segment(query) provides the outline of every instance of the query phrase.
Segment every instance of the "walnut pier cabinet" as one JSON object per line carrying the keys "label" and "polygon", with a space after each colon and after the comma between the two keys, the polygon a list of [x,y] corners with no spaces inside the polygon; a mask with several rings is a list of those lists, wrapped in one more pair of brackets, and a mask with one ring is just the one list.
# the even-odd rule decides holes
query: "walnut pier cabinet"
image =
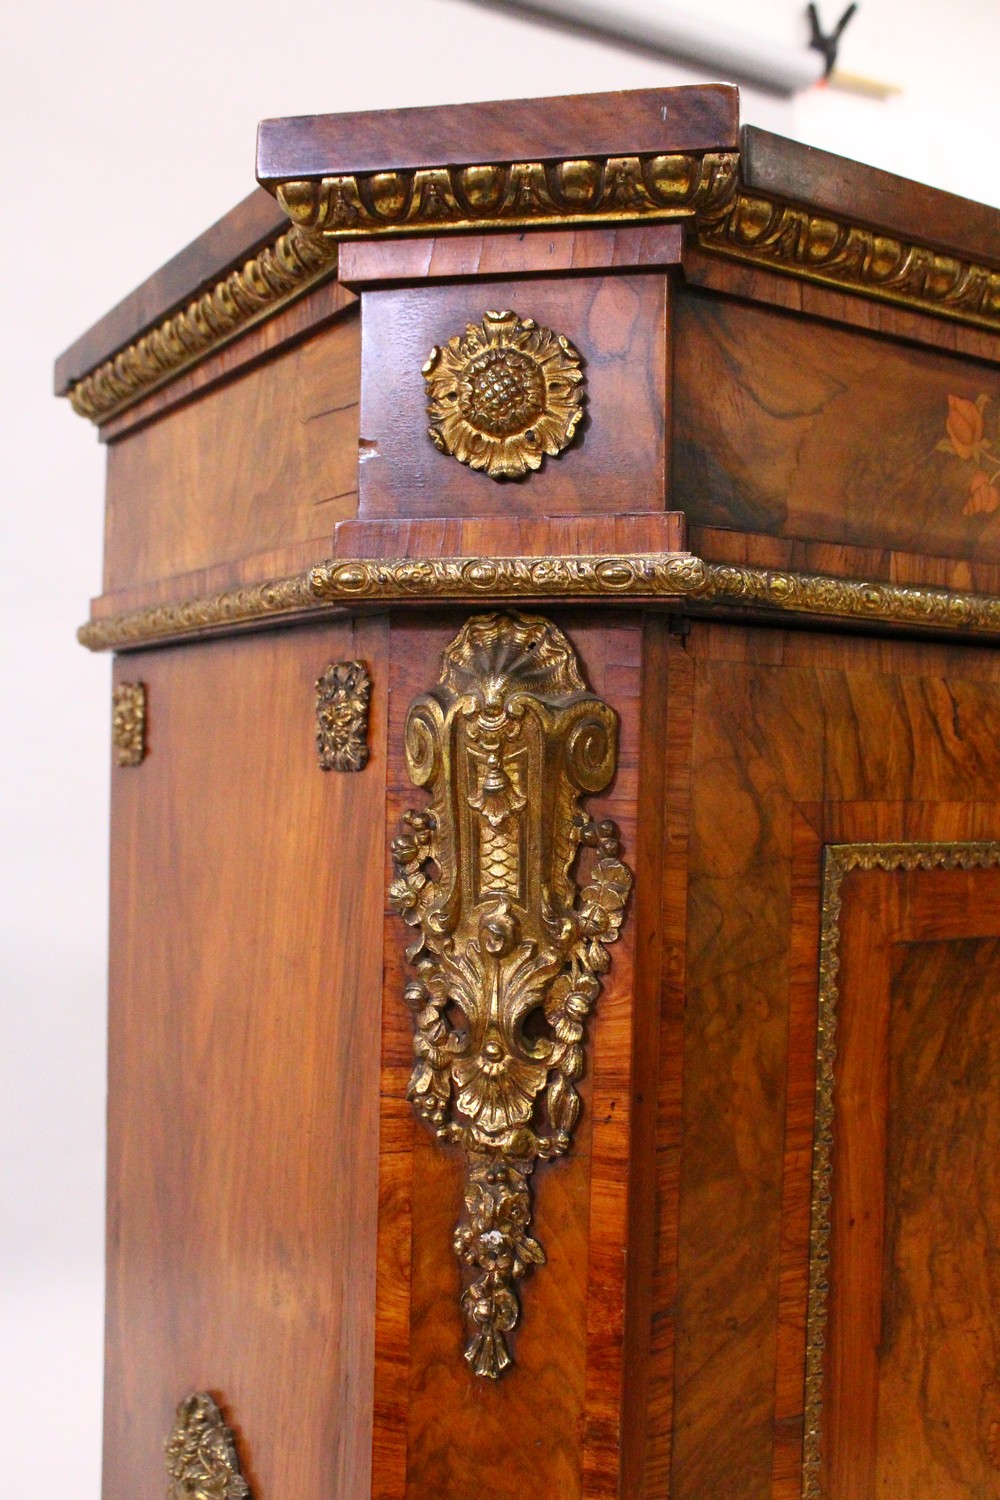
{"label": "walnut pier cabinet", "polygon": [[105,317],[58,361],[56,384],[108,443],[105,582],[79,637],[114,663],[105,1500],[526,1500],[984,1500],[1000,1482],[1000,213],[740,125],[736,90],[719,86],[264,122],[255,193]]}

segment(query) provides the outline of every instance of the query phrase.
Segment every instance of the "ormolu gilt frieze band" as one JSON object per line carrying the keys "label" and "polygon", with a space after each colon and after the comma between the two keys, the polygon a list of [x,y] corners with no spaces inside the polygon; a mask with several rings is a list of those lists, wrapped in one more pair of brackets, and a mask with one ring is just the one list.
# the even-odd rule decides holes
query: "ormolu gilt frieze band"
{"label": "ormolu gilt frieze band", "polygon": [[251,1500],[250,1488],[241,1473],[233,1437],[216,1403],[209,1394],[197,1391],[181,1402],[177,1409],[174,1425],[165,1442],[165,1456],[168,1479],[167,1500]]}
{"label": "ormolu gilt frieze band", "polygon": [[718,152],[430,168],[287,182],[278,187],[278,199],[293,221],[337,239],[383,234],[434,233],[488,228],[642,222],[659,219],[686,219],[699,246],[724,256],[987,328],[1000,327],[1000,270],[865,226],[741,190],[738,152]]}
{"label": "ormolu gilt frieze band", "polygon": [[735,152],[610,156],[543,161],[492,163],[460,167],[445,166],[336,176],[280,183],[277,198],[294,223],[339,239],[383,233],[421,233],[492,227],[537,227],[682,217],[721,211],[735,192],[739,157]]}
{"label": "ormolu gilt frieze band", "polygon": [[722,214],[697,224],[697,241],[704,249],[835,287],[872,295],[917,309],[996,329],[1000,323],[1000,272],[882,232],[758,196],[737,193]]}
{"label": "ormolu gilt frieze band", "polygon": [[1000,270],[879,231],[740,189],[738,153],[730,151],[431,167],[279,183],[276,194],[292,222],[290,229],[192,303],[122,349],[72,386],[69,400],[80,414],[103,422],[336,270],[336,243],[345,238],[512,228],[537,228],[684,220],[699,245],[723,256],[990,329],[1000,327]]}
{"label": "ormolu gilt frieze band", "polygon": [[294,576],[178,603],[160,605],[86,623],[78,632],[80,643],[92,650],[127,650],[191,636],[230,631],[262,621],[306,617],[329,608],[353,608],[359,605],[458,603],[561,600],[594,602],[620,599],[699,612],[743,610],[778,616],[802,616],[888,626],[1000,636],[1000,596],[930,587],[710,562],[688,553],[636,553],[565,557],[531,556],[329,560]]}
{"label": "ormolu gilt frieze band", "polygon": [[259,321],[274,312],[336,270],[336,244],[293,225],[275,241],[189,304],[75,383],[67,394],[75,411],[96,421],[104,421]]}
{"label": "ormolu gilt frieze band", "polygon": [[580,1108],[576,1084],[585,1070],[585,1020],[598,997],[631,886],[613,823],[594,823],[581,811],[580,798],[606,788],[617,765],[617,717],[612,708],[586,689],[571,645],[561,631],[541,617],[494,614],[471,618],[445,652],[439,684],[410,707],[405,730],[406,761],[411,780],[430,794],[426,808],[406,813],[392,850],[395,873],[389,902],[415,932],[406,956],[416,971],[404,994],[414,1014],[414,1056],[408,1098],[441,1139],[465,1150],[465,1212],[455,1231],[454,1250],[471,1272],[461,1298],[468,1334],[465,1357],[475,1374],[496,1379],[512,1361],[508,1337],[520,1317],[516,1283],[546,1255],[531,1233],[530,1177],[537,1162],[569,1152]]}

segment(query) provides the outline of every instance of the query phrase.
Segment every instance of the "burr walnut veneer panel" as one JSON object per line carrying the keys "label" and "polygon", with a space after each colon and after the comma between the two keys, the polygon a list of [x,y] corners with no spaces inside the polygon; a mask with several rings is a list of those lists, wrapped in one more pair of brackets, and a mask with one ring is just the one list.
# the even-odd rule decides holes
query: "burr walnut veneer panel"
{"label": "burr walnut veneer panel", "polygon": [[[1000,665],[994,653],[974,649],[697,624],[669,650],[665,991],[660,1052],[657,1239],[646,1443],[647,1496],[691,1500],[717,1494],[748,1500],[798,1500],[802,1493],[805,1364],[823,847],[827,843],[996,840],[1000,837]],[[884,1306],[880,1419],[898,1425],[884,1452],[893,1456],[893,1495],[984,1496],[982,1439],[992,1387],[978,1392],[992,1355],[969,1347],[970,1329],[997,1324],[1000,1298],[981,1274],[965,1284],[974,1243],[988,1256],[996,1235],[983,1153],[997,1125],[985,1068],[996,1042],[987,1036],[996,954],[987,941],[963,951],[959,938],[993,938],[995,875],[978,870],[955,900],[959,876],[915,874],[912,899],[924,902],[908,931],[925,956],[909,949],[889,988],[871,980],[878,932],[851,907],[846,922],[861,968],[863,1030],[858,1058],[891,993],[890,1146],[875,1166],[895,1206],[899,1260],[863,1256],[851,1293]],[[921,1380],[940,1393],[959,1375],[970,1387],[965,1425],[954,1440],[934,1428],[948,1410],[922,1392]],[[881,1107],[875,1099],[834,1129],[834,1181]],[[831,1500],[875,1500],[882,1488],[838,1482],[823,1492]],[[850,1347],[838,1391],[858,1387],[858,1356]],[[678,1010],[683,996],[682,1088],[676,1076]],[[905,1127],[912,1140],[908,1158],[891,1145]],[[833,1238],[834,1319],[840,1238]],[[831,1422],[843,1395],[827,1398]]]}
{"label": "burr walnut veneer panel", "polygon": [[[209,1389],[232,1421],[255,1499],[366,1494],[370,1475],[385,732],[385,626],[370,619],[151,653],[118,666],[119,676],[147,683],[148,753],[140,768],[114,771],[113,804],[105,1500],[159,1500],[164,1491],[163,1445],[177,1402],[192,1389]],[[359,657],[368,661],[374,683],[370,762],[364,775],[323,774],[316,763],[314,682],[331,660]]]}
{"label": "burr walnut veneer panel", "polygon": [[994,869],[851,872],[842,883],[840,954],[829,1346],[824,1428],[824,1479],[829,1494],[839,1497],[891,1494],[899,1500],[960,1500],[993,1494],[1000,1486],[1000,1339],[998,1335],[1000,1232],[1000,1034],[996,1025],[1000,974],[1000,871]]}
{"label": "burr walnut veneer panel", "polygon": [[1000,436],[1000,350],[993,364],[929,350],[795,314],[688,291],[675,298],[673,503],[695,525],[725,526],[781,536],[995,561],[1000,559],[1000,497],[995,452]]}

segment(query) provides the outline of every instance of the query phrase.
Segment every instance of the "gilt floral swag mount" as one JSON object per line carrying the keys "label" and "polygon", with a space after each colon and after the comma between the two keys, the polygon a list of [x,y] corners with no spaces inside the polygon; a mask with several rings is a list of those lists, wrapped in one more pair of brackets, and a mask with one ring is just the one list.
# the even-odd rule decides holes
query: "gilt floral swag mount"
{"label": "gilt floral swag mount", "polygon": [[[617,717],[612,708],[586,689],[571,644],[553,624],[541,617],[493,614],[471,618],[445,652],[439,684],[411,705],[404,730],[407,765],[412,782],[430,792],[426,810],[406,812],[394,846],[390,904],[417,933],[406,957],[416,970],[404,993],[414,1015],[414,1063],[407,1096],[441,1139],[465,1150],[465,1211],[455,1231],[454,1250],[471,1273],[461,1299],[468,1328],[466,1359],[477,1375],[496,1378],[512,1363],[507,1337],[519,1318],[516,1282],[546,1257],[531,1233],[530,1177],[536,1162],[568,1153],[581,1106],[575,1085],[584,1072],[585,1023],[609,966],[607,947],[618,936],[631,883],[613,823],[592,821],[580,810],[580,797],[607,788],[617,765]],[[573,871],[582,850],[588,867],[581,891]]]}

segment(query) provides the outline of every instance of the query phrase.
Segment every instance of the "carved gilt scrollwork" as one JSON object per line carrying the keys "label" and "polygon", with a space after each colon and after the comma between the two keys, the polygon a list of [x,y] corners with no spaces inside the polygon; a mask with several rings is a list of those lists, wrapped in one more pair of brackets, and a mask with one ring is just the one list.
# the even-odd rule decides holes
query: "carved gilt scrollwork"
{"label": "carved gilt scrollwork", "polygon": [[[392,906],[417,933],[406,954],[416,971],[404,994],[414,1014],[414,1066],[407,1095],[441,1140],[461,1146],[466,1155],[465,1212],[455,1231],[454,1250],[471,1273],[461,1299],[468,1327],[467,1360],[476,1374],[496,1378],[512,1362],[507,1337],[520,1317],[515,1283],[546,1257],[531,1233],[530,1177],[536,1162],[568,1152],[581,1106],[576,1084],[584,1071],[585,1023],[610,964],[606,946],[617,938],[632,881],[612,822],[592,822],[580,809],[581,796],[607,788],[617,765],[617,715],[586,688],[569,640],[541,617],[493,614],[471,618],[445,652],[439,684],[412,704],[406,721],[405,748],[410,779],[430,794],[426,810],[406,812],[393,847]],[[579,855],[587,868],[578,879],[575,869]]]}

